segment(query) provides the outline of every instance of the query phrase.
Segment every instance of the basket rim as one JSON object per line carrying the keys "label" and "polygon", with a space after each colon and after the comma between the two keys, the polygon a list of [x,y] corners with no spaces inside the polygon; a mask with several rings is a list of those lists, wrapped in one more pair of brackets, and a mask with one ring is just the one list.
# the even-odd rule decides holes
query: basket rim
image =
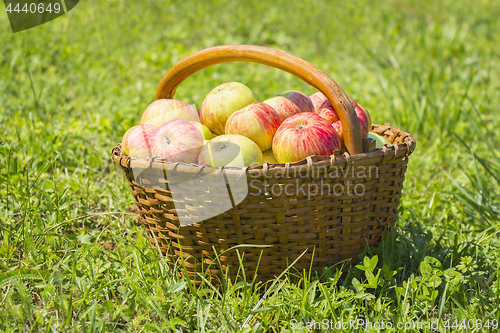
{"label": "basket rim", "polygon": [[[398,128],[392,127],[388,122],[383,125],[379,125],[373,124],[371,132],[382,136],[387,130],[393,132],[392,137],[388,141],[393,145],[390,147],[384,147],[368,152],[355,155],[351,155],[347,152],[341,154],[338,150],[329,156],[320,156],[312,155],[300,161],[283,163],[264,163],[263,165],[247,167],[235,167],[231,166],[213,167],[209,165],[188,164],[177,162],[169,162],[163,158],[155,156],[147,159],[141,159],[123,153],[121,149],[121,143],[119,143],[112,149],[112,157],[115,162],[124,168],[131,169],[131,168],[144,169],[148,168],[194,174],[201,176],[223,169],[225,173],[241,175],[241,171],[245,170],[247,174],[258,176],[265,172],[267,173],[296,171],[305,167],[309,168],[343,165],[370,165],[379,164],[404,155],[409,156],[414,150],[416,146],[416,141],[412,135],[402,131]],[[400,142],[394,143],[398,138]],[[377,160],[373,164],[373,159]]]}

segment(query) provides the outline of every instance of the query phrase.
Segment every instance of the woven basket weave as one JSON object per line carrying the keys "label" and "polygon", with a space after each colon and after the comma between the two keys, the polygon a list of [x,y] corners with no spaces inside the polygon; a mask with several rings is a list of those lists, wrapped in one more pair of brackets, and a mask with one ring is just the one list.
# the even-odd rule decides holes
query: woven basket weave
{"label": "woven basket weave", "polygon": [[[229,61],[250,61],[269,65],[292,73],[323,92],[332,103],[343,125],[347,153],[328,156],[312,156],[300,162],[243,168],[214,168],[207,166],[172,163],[160,158],[142,160],[123,154],[119,144],[112,151],[114,161],[123,168],[139,211],[141,221],[147,229],[149,239],[155,248],[157,243],[162,252],[173,261],[182,256],[185,260],[186,274],[199,283],[198,273],[207,272],[212,276],[221,276],[227,272],[231,277],[235,277],[241,258],[248,279],[258,273],[258,280],[267,280],[277,276],[301,255],[293,269],[300,271],[331,266],[345,259],[356,260],[367,244],[374,247],[380,242],[383,234],[393,226],[396,217],[409,156],[417,145],[412,136],[388,125],[374,125],[372,131],[386,138],[393,146],[376,149],[374,140],[361,139],[360,125],[352,105],[343,91],[329,76],[305,61],[282,51],[258,46],[230,45],[202,50],[182,60],[173,67],[161,82],[155,98],[173,98],[176,87],[188,76],[205,67]],[[209,218],[197,217],[198,207],[222,207],[222,199],[230,190],[225,182],[208,187],[198,180],[213,174],[242,179],[246,182],[248,192],[243,200],[224,212]],[[173,184],[184,184],[190,195],[179,197],[171,192]],[[188,226],[181,226],[180,215],[195,221]],[[236,250],[231,247],[245,244],[271,246],[267,247],[240,246]],[[215,253],[221,255],[214,261]],[[204,198],[197,201],[192,198]]]}

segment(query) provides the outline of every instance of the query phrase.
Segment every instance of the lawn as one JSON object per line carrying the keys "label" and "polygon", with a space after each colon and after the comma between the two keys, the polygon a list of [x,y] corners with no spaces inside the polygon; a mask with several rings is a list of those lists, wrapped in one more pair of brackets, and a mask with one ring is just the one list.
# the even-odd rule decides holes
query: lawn
{"label": "lawn", "polygon": [[[403,323],[408,331],[496,331],[500,324],[500,130],[500,2],[495,0],[463,1],[320,1],[229,1],[87,0],[57,20],[13,35],[5,13],[0,16],[0,332],[162,332],[171,331],[230,332],[327,331],[320,324],[356,321],[364,326],[346,326],[344,331],[378,331],[377,323]],[[392,234],[378,248],[368,248],[360,256],[361,264],[349,266],[347,274],[341,275],[337,265],[321,276],[313,275],[291,280],[286,274],[266,288],[241,281],[218,288],[207,285],[197,290],[175,273],[150,244],[131,207],[133,200],[121,169],[111,161],[111,151],[128,128],[138,123],[145,107],[154,99],[155,89],[169,68],[182,58],[198,50],[221,44],[254,44],[278,48],[301,57],[325,71],[353,98],[368,108],[375,123],[389,123],[415,136],[418,145],[410,160],[399,217]],[[200,106],[205,94],[222,82],[239,81],[251,87],[260,101],[283,90],[296,89],[311,95],[316,90],[289,74],[258,64],[228,63],[201,70],[182,83],[175,98]]]}

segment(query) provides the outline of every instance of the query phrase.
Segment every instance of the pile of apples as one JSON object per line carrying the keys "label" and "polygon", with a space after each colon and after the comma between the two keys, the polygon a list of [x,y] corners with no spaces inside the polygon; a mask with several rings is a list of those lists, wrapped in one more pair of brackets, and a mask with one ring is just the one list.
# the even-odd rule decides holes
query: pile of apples
{"label": "pile of apples", "polygon": [[[158,156],[166,159],[170,162],[191,163],[202,165],[243,167],[261,165],[265,163],[282,163],[300,161],[311,155],[326,156],[331,155],[334,151],[343,149],[343,128],[338,116],[332,105],[320,91],[308,96],[298,91],[288,91],[273,96],[262,102],[258,102],[250,88],[239,82],[229,82],[216,87],[205,97],[199,112],[194,105],[172,99],[159,99],[149,105],[142,115],[141,124],[133,127],[126,132],[122,140],[122,152],[144,159],[149,157]],[[360,123],[363,138],[370,136],[377,140],[377,146],[390,145],[386,140],[371,133],[372,121],[369,111],[351,99]]]}

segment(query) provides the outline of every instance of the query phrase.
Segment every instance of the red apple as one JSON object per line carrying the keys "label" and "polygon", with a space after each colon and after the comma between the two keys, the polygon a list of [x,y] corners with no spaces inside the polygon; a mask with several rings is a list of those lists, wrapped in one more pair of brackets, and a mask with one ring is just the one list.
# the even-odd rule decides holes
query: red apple
{"label": "red apple", "polygon": [[210,131],[217,135],[224,134],[225,123],[230,115],[234,112],[248,105],[257,101],[252,91],[248,87],[241,83],[237,82],[228,82],[230,83],[225,83],[215,88],[207,95],[202,103],[200,111],[200,117],[201,123],[208,127]]}
{"label": "red apple", "polygon": [[300,161],[311,155],[330,155],[336,150],[340,149],[340,141],[337,134],[330,123],[321,117],[314,113],[307,112],[298,114],[287,119],[282,123],[275,134],[272,147],[274,155],[280,163]]}
{"label": "red apple", "polygon": [[243,108],[233,113],[227,120],[225,127],[225,134],[237,134],[242,135],[250,139],[256,143],[262,151],[269,149],[272,145],[273,136],[280,125],[280,119],[276,111],[271,106],[258,102],[246,106]]}
{"label": "red apple", "polygon": [[370,121],[367,115],[361,107],[357,106],[356,111],[358,119],[360,122],[362,133],[362,138],[366,138],[371,129],[371,126]]}
{"label": "red apple", "polygon": [[335,130],[336,131],[341,142],[342,143],[344,143],[344,136],[343,129],[340,119],[332,124],[332,126]]}
{"label": "red apple", "polygon": [[150,104],[143,113],[141,120],[141,124],[150,124],[159,127],[171,120],[176,119],[180,119],[188,121],[194,121],[199,122],[199,117],[198,112],[195,106],[186,103],[182,101],[171,99],[159,99]]}
{"label": "red apple", "polygon": [[316,112],[318,115],[325,119],[331,124],[339,120],[339,117],[337,113],[334,109],[333,106],[329,100],[326,100],[319,108]]}
{"label": "red apple", "polygon": [[[371,119],[367,110],[361,106],[351,99],[351,103],[353,104],[358,119],[360,123],[361,129],[362,138],[366,138],[371,130],[372,126]],[[344,133],[340,119],[331,124],[337,132],[342,142],[344,141]]]}
{"label": "red apple", "polygon": [[242,167],[263,165],[263,154],[257,144],[248,138],[237,134],[224,134],[216,137],[208,142],[201,150],[198,157],[198,165],[210,165],[214,167],[227,166],[231,166]]}
{"label": "red apple", "polygon": [[361,109],[365,114],[368,121],[368,131],[371,131],[373,123],[372,122],[371,116],[368,110],[356,102],[354,100],[350,99],[351,103],[355,106],[356,109]]}
{"label": "red apple", "polygon": [[151,145],[151,139],[157,130],[158,128],[152,125],[148,124],[140,124],[142,125],[137,125],[129,129],[124,135],[122,139],[122,152],[128,155],[135,156],[142,159],[145,159],[152,156]]}
{"label": "red apple", "polygon": [[196,163],[198,155],[203,145],[204,140],[201,133],[191,122],[179,119],[171,120],[159,127],[152,139],[152,151],[153,155],[165,158],[170,162],[192,163]]}
{"label": "red apple", "polygon": [[282,93],[275,95],[264,101],[264,103],[272,107],[278,114],[280,118],[280,122],[282,122],[289,117],[302,112],[313,112],[313,106],[311,101],[308,96],[298,91],[286,91]]}
{"label": "red apple", "polygon": [[319,108],[327,99],[327,97],[321,92],[317,92],[309,96],[309,97],[313,105],[313,112],[315,112],[316,113]]}

